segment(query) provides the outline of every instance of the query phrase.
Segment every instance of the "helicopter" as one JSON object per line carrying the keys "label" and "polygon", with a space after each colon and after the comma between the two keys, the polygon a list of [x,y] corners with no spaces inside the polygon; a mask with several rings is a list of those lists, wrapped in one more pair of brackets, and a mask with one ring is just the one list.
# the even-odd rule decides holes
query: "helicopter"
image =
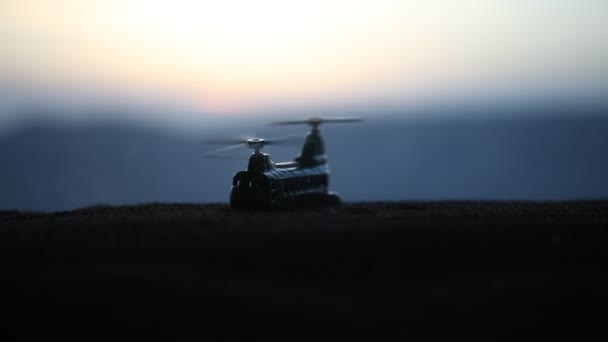
{"label": "helicopter", "polygon": [[340,123],[359,122],[363,120],[356,118],[326,118],[313,117],[305,120],[283,121],[273,123],[272,125],[309,125],[311,128],[306,137],[300,154],[290,161],[282,162],[273,162],[269,153],[260,152],[264,146],[281,144],[292,139],[288,138],[270,140],[259,138],[254,138],[235,140],[209,141],[210,143],[231,145],[205,154],[211,156],[231,150],[246,146],[254,150],[249,157],[246,170],[236,172],[233,177],[229,195],[231,207],[235,209],[256,208],[269,208],[290,203],[337,204],[341,202],[338,194],[328,191],[330,170],[323,140],[321,136],[319,126],[325,123]]}

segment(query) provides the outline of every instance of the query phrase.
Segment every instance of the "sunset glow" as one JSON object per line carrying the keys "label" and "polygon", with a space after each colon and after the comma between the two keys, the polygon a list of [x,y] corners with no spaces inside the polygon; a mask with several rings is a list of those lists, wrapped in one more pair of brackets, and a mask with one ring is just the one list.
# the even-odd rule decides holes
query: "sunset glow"
{"label": "sunset glow", "polygon": [[271,106],[278,103],[317,101],[350,101],[364,94],[371,99],[400,100],[427,91],[498,88],[605,87],[608,83],[608,3],[601,1],[489,1],[474,0],[454,1],[324,1],[234,0],[224,1],[100,0],[10,1],[0,3],[0,41],[2,45],[0,76],[9,81],[40,83],[54,87],[108,87],[133,92],[167,93],[179,100],[185,99],[210,112],[238,112],[253,106]]}

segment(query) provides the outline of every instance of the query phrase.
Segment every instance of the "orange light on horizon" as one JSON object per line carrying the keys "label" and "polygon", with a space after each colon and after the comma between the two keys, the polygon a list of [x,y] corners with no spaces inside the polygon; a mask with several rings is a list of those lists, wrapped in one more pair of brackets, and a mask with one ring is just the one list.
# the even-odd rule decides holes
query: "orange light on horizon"
{"label": "orange light on horizon", "polygon": [[355,100],[365,93],[378,98],[399,97],[408,92],[433,87],[477,84],[481,90],[488,84],[500,85],[515,78],[532,84],[541,75],[548,79],[539,86],[551,85],[554,79],[569,79],[578,74],[607,83],[608,33],[601,10],[608,10],[608,5],[597,2],[583,6],[569,0],[559,4],[546,0],[536,2],[464,0],[457,2],[442,0],[419,1],[371,0],[246,1],[148,0],[7,0],[0,5],[0,36],[4,48],[0,61],[0,73],[18,79],[44,79],[59,86],[63,84],[88,86],[97,82],[134,92],[150,89],[183,95],[202,107],[216,112],[239,112],[251,106],[267,106],[284,101],[316,101]]}

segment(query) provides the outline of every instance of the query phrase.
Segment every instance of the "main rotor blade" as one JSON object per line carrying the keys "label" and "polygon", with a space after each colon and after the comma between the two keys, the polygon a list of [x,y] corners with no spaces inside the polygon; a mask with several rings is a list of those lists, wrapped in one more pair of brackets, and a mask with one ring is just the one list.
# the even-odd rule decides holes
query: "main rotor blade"
{"label": "main rotor blade", "polygon": [[305,124],[309,124],[309,121],[307,120],[294,120],[290,121],[284,121],[274,122],[270,124],[272,125],[288,125]]}
{"label": "main rotor blade", "polygon": [[[210,139],[203,142],[200,144],[221,145],[231,145],[248,144],[251,140],[260,139],[258,138],[222,138],[216,138],[214,139]],[[302,136],[298,135],[293,135],[274,139],[263,139],[263,144],[266,145],[272,144],[273,145],[287,145],[291,144],[295,142],[299,142],[302,140]]]}
{"label": "main rotor blade", "polygon": [[247,139],[242,139],[236,138],[238,139],[232,138],[214,138],[216,139],[211,139],[203,141],[202,144],[219,145],[228,145],[243,144],[247,143]]}
{"label": "main rotor blade", "polygon": [[356,118],[335,118],[331,119],[321,119],[322,124],[323,123],[327,123],[350,122],[362,122],[363,120],[364,119]]}
{"label": "main rotor blade", "polygon": [[203,156],[213,158],[230,151],[235,150],[244,146],[246,146],[246,142],[244,143],[240,143],[225,147],[210,151],[207,152],[203,154]]}
{"label": "main rotor blade", "polygon": [[247,134],[239,135],[230,135],[216,136],[201,142],[201,144],[218,145],[231,145],[243,143],[247,143],[251,139],[257,139],[256,135],[252,133]]}
{"label": "main rotor blade", "polygon": [[327,123],[350,122],[359,122],[364,120],[357,118],[325,118],[314,117],[304,120],[295,120],[281,121],[272,123],[272,125],[292,125],[301,124],[318,125],[322,123]]}

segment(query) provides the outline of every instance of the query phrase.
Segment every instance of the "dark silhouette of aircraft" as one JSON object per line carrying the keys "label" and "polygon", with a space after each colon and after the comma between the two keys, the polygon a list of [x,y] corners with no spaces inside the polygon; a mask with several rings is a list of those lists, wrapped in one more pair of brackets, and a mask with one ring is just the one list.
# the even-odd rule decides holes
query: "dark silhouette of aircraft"
{"label": "dark silhouette of aircraft", "polygon": [[306,120],[280,121],[272,125],[293,125],[306,124],[312,126],[306,137],[300,155],[293,160],[285,162],[273,162],[269,153],[260,152],[264,146],[281,144],[293,140],[293,137],[271,140],[256,138],[233,140],[214,140],[207,143],[230,145],[207,153],[206,156],[215,156],[243,146],[247,146],[255,151],[250,155],[246,170],[236,172],[233,178],[230,193],[230,205],[234,208],[269,208],[276,204],[283,204],[287,202],[297,202],[337,204],[341,201],[336,193],[328,192],[330,170],[322,137],[319,128],[322,123],[335,123],[358,122],[363,120],[354,118],[340,118],[326,119],[315,117]]}

